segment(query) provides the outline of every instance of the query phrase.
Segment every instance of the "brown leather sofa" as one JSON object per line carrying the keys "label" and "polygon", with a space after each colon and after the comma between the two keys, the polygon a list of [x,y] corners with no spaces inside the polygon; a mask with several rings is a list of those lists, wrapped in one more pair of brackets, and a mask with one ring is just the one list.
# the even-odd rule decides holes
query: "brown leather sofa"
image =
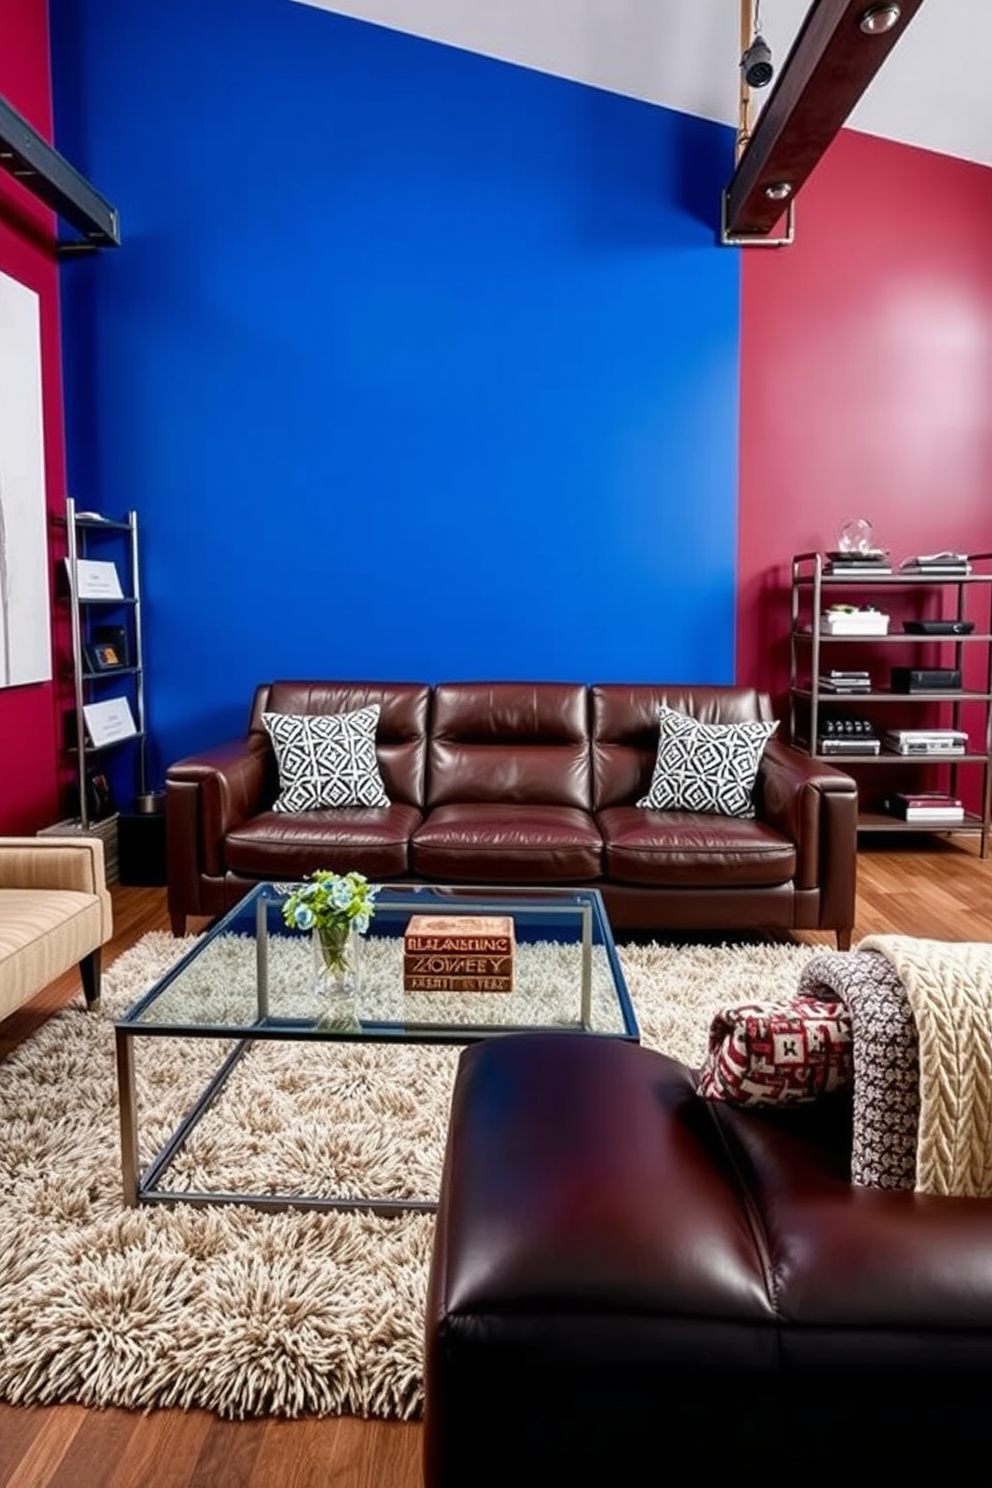
{"label": "brown leather sofa", "polygon": [[426,1326],[425,1487],[650,1484],[690,1472],[693,1482],[782,1481],[833,1485],[884,1468],[877,1481],[924,1482],[936,1471],[967,1481],[986,1453],[986,1395],[992,1371],[992,1208],[986,1200],[946,1198],[850,1186],[850,1103],[842,1096],[781,1112],[736,1109],[695,1096],[693,1071],[650,1049],[604,1037],[533,1033],[485,1041],[462,1052],[454,1096],[430,1280]]}
{"label": "brown leather sofa", "polygon": [[[280,681],[257,687],[245,737],[175,763],[167,771],[168,898],[172,930],[182,935],[188,916],[217,916],[263,879],[294,880],[317,869],[358,870],[379,882],[594,885],[602,891],[613,928],[656,930],[830,929],[841,948],[849,947],[855,906],[857,790],[852,778],[772,739],[761,761],[754,819],[649,810],[635,805],[649,788],[657,753],[659,703],[710,723],[772,719],[769,697],[749,688],[525,682],[385,683]],[[287,815],[271,810],[277,791],[277,763],[262,721],[263,712],[327,714],[352,711],[374,702],[381,706],[375,747],[390,806],[344,808]]]}

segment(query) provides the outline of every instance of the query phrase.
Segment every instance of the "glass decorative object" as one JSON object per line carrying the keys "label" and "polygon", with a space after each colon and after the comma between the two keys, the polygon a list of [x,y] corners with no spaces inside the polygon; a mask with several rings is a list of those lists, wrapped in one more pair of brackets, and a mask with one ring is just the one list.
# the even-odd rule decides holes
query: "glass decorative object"
{"label": "glass decorative object", "polygon": [[875,551],[873,525],[867,518],[853,518],[845,520],[837,532],[837,550],[842,553],[869,553]]}
{"label": "glass decorative object", "polygon": [[360,1027],[356,1011],[356,999],[360,984],[362,937],[351,924],[336,924],[313,928],[312,934],[313,966],[313,988],[316,1005],[316,1027],[330,1031],[355,1031]]}

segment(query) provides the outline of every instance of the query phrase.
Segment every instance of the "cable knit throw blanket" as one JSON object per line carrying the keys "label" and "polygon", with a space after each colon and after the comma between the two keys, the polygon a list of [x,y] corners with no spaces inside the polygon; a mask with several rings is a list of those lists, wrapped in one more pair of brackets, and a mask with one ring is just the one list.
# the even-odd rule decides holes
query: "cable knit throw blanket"
{"label": "cable knit throw blanket", "polygon": [[884,1187],[915,1187],[919,1192],[984,1197],[992,1195],[992,944],[946,942],[885,935],[865,937],[853,952],[813,957],[801,975],[800,990],[828,989],[845,999],[851,1011],[854,1066],[854,1130],[852,1180]]}

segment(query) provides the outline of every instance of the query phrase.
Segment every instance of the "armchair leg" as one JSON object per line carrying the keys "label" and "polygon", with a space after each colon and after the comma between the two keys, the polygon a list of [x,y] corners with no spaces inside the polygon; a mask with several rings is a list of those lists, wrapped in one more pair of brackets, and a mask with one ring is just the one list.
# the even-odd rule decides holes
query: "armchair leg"
{"label": "armchair leg", "polygon": [[84,993],[88,1009],[93,1009],[99,1005],[101,988],[101,951],[99,947],[80,961],[80,971]]}
{"label": "armchair leg", "polygon": [[846,929],[839,929],[836,931],[837,951],[847,951],[851,949],[852,931],[851,927]]}
{"label": "armchair leg", "polygon": [[183,938],[186,933],[186,921],[187,917],[185,912],[172,910],[169,913],[171,930],[174,937]]}

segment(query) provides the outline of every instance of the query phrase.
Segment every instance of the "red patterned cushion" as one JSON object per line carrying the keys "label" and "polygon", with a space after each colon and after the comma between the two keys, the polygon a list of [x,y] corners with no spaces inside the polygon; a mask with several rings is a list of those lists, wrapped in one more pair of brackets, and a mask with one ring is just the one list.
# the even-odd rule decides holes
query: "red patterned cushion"
{"label": "red patterned cushion", "polygon": [[853,1083],[851,1018],[844,1002],[799,995],[783,1003],[754,1003],[726,1009],[715,1015],[710,1029],[708,1052],[697,1089],[702,1097],[744,1105],[773,1105],[814,1100],[819,1096]]}

